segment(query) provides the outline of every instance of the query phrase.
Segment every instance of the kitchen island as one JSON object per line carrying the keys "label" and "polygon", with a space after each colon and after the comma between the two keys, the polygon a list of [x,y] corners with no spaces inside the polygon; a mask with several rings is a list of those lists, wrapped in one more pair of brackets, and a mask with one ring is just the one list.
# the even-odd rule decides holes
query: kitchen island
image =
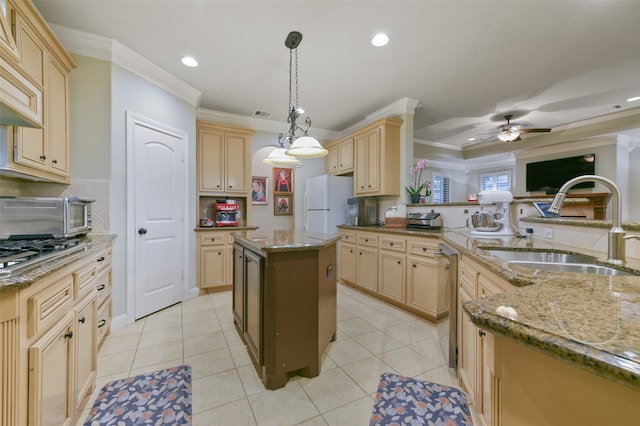
{"label": "kitchen island", "polygon": [[236,329],[246,345],[255,368],[267,389],[276,389],[285,386],[289,376],[296,375],[313,378],[319,374],[323,355],[328,345],[336,336],[336,248],[337,236],[321,235],[312,235],[300,230],[275,230],[271,231],[244,231],[234,233],[233,273],[233,313]]}

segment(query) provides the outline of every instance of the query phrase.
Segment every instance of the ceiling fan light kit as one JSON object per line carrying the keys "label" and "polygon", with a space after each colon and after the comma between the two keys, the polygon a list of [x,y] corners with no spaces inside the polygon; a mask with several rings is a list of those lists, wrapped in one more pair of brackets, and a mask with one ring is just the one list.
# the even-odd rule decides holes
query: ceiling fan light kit
{"label": "ceiling fan light kit", "polygon": [[521,140],[520,135],[528,133],[544,133],[552,131],[550,128],[520,128],[520,125],[515,125],[510,123],[510,121],[514,116],[510,114],[504,116],[508,124],[500,127],[497,136],[500,141],[507,142],[512,142]]}
{"label": "ceiling fan light kit", "polygon": [[[297,48],[302,40],[302,34],[296,31],[291,31],[285,40],[285,45],[289,50],[289,109],[287,122],[291,126],[286,134],[279,133],[278,138],[279,148],[276,148],[263,162],[269,164],[300,164],[298,158],[312,158],[325,156],[328,152],[316,139],[308,135],[308,130],[311,125],[311,121],[310,117],[306,117],[305,122],[306,128],[300,127],[297,123],[298,118],[304,110],[298,107],[298,65]],[[292,92],[295,87],[295,106],[292,102]],[[295,55],[295,70],[293,67],[294,61],[293,60]],[[292,84],[295,79],[295,86]],[[295,134],[300,131],[302,134]]]}

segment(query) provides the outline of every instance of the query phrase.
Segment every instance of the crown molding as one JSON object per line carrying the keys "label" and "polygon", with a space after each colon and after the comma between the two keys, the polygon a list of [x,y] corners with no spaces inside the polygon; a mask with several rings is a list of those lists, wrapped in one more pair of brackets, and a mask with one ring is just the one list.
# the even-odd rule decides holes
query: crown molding
{"label": "crown molding", "polygon": [[49,24],[56,36],[68,51],[77,54],[111,62],[139,76],[194,106],[198,107],[202,93],[174,76],[116,40],[54,24]]}
{"label": "crown molding", "polygon": [[379,119],[384,118],[408,114],[413,115],[415,114],[415,109],[420,105],[420,101],[406,97],[398,100],[375,111],[365,116],[365,119],[358,122],[341,131],[339,135],[341,137],[349,134]]}
{"label": "crown molding", "polygon": [[[198,120],[213,122],[251,128],[257,131],[279,134],[287,131],[289,127],[289,123],[282,122],[256,117],[200,108],[198,108],[196,114]],[[333,140],[338,138],[338,132],[312,127],[309,131],[310,135],[317,139],[326,141]]]}

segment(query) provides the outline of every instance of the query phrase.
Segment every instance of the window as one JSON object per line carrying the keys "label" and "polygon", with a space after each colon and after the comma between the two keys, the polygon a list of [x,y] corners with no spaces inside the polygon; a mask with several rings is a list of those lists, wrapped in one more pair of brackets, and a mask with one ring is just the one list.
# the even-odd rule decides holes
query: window
{"label": "window", "polygon": [[433,174],[433,203],[445,203],[450,201],[450,178],[445,176],[437,175]]}
{"label": "window", "polygon": [[487,173],[480,174],[480,190],[483,191],[498,190],[511,191],[511,171],[499,171]]}

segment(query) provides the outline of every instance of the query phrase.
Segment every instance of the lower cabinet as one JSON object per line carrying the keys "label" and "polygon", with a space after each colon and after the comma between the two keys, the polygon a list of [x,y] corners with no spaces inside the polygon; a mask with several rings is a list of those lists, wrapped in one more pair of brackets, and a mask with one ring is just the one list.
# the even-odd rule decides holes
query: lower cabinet
{"label": "lower cabinet", "polygon": [[0,424],[5,425],[54,426],[75,424],[80,414],[79,408],[94,389],[97,365],[98,338],[106,336],[106,331],[100,332],[98,306],[102,306],[103,314],[111,312],[110,290],[111,286],[111,242],[107,246],[88,251],[85,256],[70,264],[19,290],[0,292],[0,341],[2,345],[0,364],[3,380],[0,395]]}
{"label": "lower cabinet", "polygon": [[233,245],[233,269],[234,273],[233,280],[233,315],[238,331],[243,338],[257,365],[262,365],[262,303],[264,258],[237,244]]}
{"label": "lower cabinet", "polygon": [[341,282],[361,289],[370,294],[381,298],[433,322],[438,322],[448,316],[447,283],[447,274],[439,270],[440,266],[436,258],[437,247],[439,239],[427,236],[423,237],[407,236],[385,232],[377,233],[350,228],[340,228],[339,254],[339,277]]}
{"label": "lower cabinet", "polygon": [[485,297],[509,291],[516,287],[461,254],[459,266],[458,334],[458,373],[460,385],[465,389],[468,399],[473,405],[482,425],[492,425],[492,412],[495,405],[494,394],[495,379],[491,365],[493,361],[493,337],[477,327],[472,323],[470,317],[462,307],[464,303],[474,298]]}
{"label": "lower cabinet", "polygon": [[232,259],[229,258],[229,247],[233,245],[229,241],[230,237],[230,232],[226,231],[213,231],[199,233],[198,256],[198,284],[201,289],[227,289],[231,283],[229,279],[232,268]]}

